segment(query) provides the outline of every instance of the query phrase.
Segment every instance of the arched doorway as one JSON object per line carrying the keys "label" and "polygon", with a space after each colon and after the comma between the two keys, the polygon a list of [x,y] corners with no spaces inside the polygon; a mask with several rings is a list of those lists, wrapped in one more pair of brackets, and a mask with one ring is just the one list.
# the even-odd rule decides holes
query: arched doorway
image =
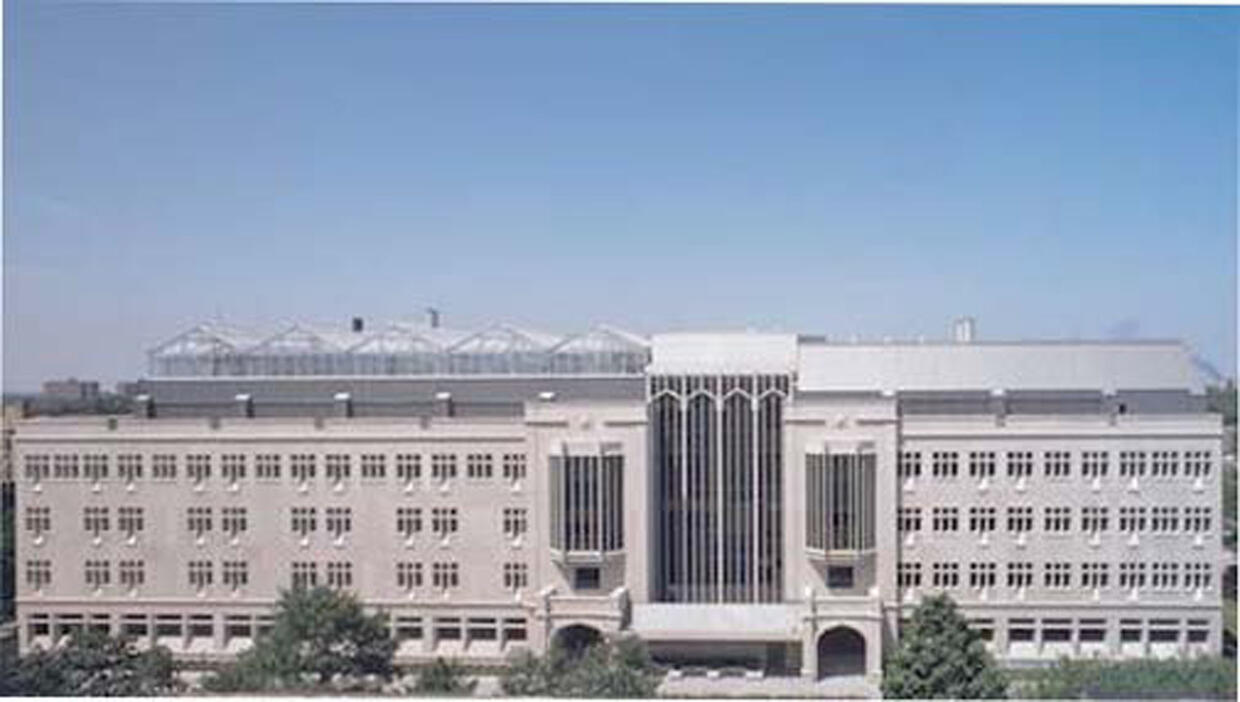
{"label": "arched doorway", "polygon": [[573,657],[581,656],[587,648],[602,642],[602,634],[598,629],[585,625],[575,624],[557,630],[554,637],[553,644]]}
{"label": "arched doorway", "polygon": [[866,641],[856,630],[840,625],[825,632],[819,638],[817,646],[818,664],[818,675],[820,679],[830,676],[853,675],[864,675],[866,671]]}

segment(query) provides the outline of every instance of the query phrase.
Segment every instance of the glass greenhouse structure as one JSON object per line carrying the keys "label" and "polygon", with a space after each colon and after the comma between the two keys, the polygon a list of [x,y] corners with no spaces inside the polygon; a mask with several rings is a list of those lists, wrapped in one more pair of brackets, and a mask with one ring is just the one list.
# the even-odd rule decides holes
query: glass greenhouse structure
{"label": "glass greenhouse structure", "polygon": [[463,375],[638,375],[650,361],[650,339],[604,325],[574,335],[556,336],[500,324],[472,333],[396,321],[376,331],[352,332],[294,324],[274,334],[264,335],[217,323],[199,324],[148,351],[148,373],[154,377],[388,376]]}

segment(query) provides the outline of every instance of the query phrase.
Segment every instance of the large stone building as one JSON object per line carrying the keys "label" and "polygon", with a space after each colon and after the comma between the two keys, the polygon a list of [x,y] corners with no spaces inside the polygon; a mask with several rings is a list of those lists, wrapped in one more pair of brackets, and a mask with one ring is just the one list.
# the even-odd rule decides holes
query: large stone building
{"label": "large stone building", "polygon": [[629,631],[644,638],[658,657],[683,664],[744,665],[811,677],[861,671],[877,679],[883,651],[897,644],[900,622],[927,592],[950,592],[999,658],[1016,663],[1075,656],[1175,656],[1220,650],[1220,417],[1209,414],[1187,350],[1177,342],[979,342],[966,323],[951,342],[846,343],[789,334],[665,334],[648,339],[604,327],[558,339],[500,325],[472,335],[401,323],[370,333],[358,321],[351,331],[327,332],[296,326],[268,338],[203,325],[153,350],[134,416],[29,419],[17,427],[20,644],[46,646],[77,626],[109,627],[204,662],[233,655],[264,629],[279,589],[310,582],[350,590],[390,614],[400,662],[443,656],[495,663],[515,649]]}

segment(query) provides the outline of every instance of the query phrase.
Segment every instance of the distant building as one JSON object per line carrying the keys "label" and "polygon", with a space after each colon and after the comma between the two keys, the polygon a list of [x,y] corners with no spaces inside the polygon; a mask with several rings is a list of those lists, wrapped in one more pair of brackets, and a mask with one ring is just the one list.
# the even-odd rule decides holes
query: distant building
{"label": "distant building", "polygon": [[49,398],[72,401],[93,401],[98,399],[100,394],[100,387],[98,381],[86,381],[70,378],[66,380],[54,380],[44,382],[42,394]]}
{"label": "distant building", "polygon": [[273,335],[249,335],[206,325],[180,335],[150,352],[150,372],[131,416],[40,417],[19,423],[14,441],[20,477],[18,616],[22,649],[51,645],[76,628],[101,627],[167,646],[183,661],[227,660],[267,629],[280,588],[318,583],[357,593],[367,605],[386,610],[402,664],[451,657],[483,664],[501,663],[512,651],[633,632],[661,660],[680,666],[758,666],[773,675],[865,674],[875,683],[906,619],[925,594],[949,592],[990,650],[1009,665],[1045,664],[1061,657],[1137,658],[1216,654],[1222,649],[1222,431],[1184,345],[1173,341],[1072,342],[976,341],[973,323],[961,322],[946,343],[842,343],[796,334],[682,333],[642,337],[607,327],[560,338],[500,325],[471,334],[428,326],[315,330],[298,324]]}

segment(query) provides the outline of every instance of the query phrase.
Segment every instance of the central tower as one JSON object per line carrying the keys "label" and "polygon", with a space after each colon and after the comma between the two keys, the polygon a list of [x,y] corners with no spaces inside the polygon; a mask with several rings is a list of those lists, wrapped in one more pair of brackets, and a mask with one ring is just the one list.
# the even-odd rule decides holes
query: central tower
{"label": "central tower", "polygon": [[783,590],[783,413],[792,382],[789,374],[658,374],[649,377],[648,396],[656,554],[655,599],[666,602],[780,602]]}

